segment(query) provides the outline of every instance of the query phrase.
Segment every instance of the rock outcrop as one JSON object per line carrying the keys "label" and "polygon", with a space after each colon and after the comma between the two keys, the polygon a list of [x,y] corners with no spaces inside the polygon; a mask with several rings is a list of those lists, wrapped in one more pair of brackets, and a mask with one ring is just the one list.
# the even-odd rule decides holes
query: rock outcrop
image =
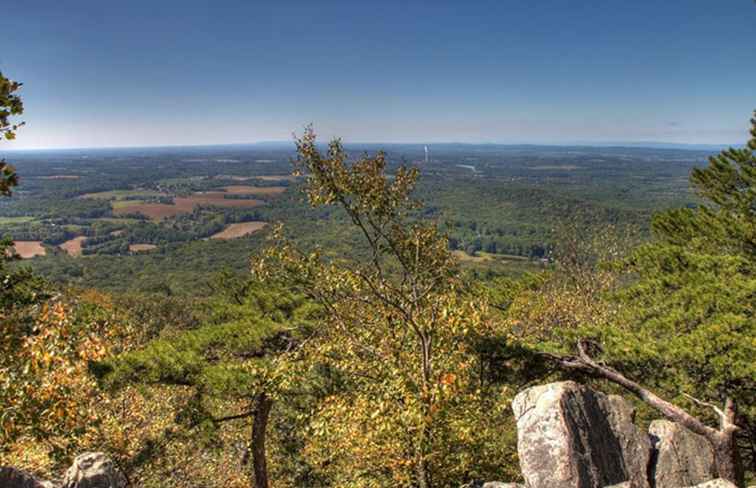
{"label": "rock outcrop", "polygon": [[568,381],[533,387],[518,394],[513,402],[513,408],[517,421],[520,464],[527,486],[534,488],[599,488],[629,482],[630,488],[648,488],[647,469],[651,448],[647,435],[639,430],[633,423],[633,409],[620,397],[611,397],[573,382]]}
{"label": "rock outcrop", "polygon": [[518,483],[508,483],[496,481],[486,482],[477,481],[464,485],[459,488],[526,488],[526,486],[522,484]]}
{"label": "rock outcrop", "polygon": [[61,488],[125,488],[127,484],[126,480],[121,472],[117,470],[113,462],[103,453],[95,452],[93,453],[85,453],[76,457],[73,464],[66,473]]}
{"label": "rock outcrop", "polygon": [[680,425],[666,420],[655,420],[650,424],[649,433],[653,446],[653,453],[654,461],[651,466],[650,476],[653,480],[655,488],[677,488],[701,484],[716,477],[713,448],[703,437],[689,431]]}
{"label": "rock outcrop", "polygon": [[54,486],[51,482],[40,480],[25,471],[10,467],[0,467],[0,487],[5,488],[51,488]]}
{"label": "rock outcrop", "polygon": [[703,483],[692,486],[687,486],[682,488],[738,488],[735,484],[723,479],[713,479]]}

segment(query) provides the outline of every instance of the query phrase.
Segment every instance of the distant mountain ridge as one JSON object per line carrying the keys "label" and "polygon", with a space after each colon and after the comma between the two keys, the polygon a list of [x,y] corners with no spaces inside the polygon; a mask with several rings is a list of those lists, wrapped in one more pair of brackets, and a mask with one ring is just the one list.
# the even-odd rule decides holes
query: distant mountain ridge
{"label": "distant mountain ridge", "polygon": [[[356,148],[394,148],[399,147],[423,149],[424,146],[449,149],[454,147],[467,148],[481,147],[490,148],[521,149],[533,149],[546,148],[551,150],[561,148],[569,149],[576,148],[604,148],[665,149],[699,151],[719,151],[732,147],[739,147],[743,144],[699,144],[647,141],[634,141],[585,142],[565,143],[528,143],[464,142],[358,142],[346,142],[345,147]],[[39,153],[89,151],[134,151],[141,150],[162,151],[185,150],[262,148],[269,149],[294,149],[294,141],[260,141],[252,143],[244,143],[181,145],[92,147],[69,148],[21,149],[5,149],[3,153]]]}

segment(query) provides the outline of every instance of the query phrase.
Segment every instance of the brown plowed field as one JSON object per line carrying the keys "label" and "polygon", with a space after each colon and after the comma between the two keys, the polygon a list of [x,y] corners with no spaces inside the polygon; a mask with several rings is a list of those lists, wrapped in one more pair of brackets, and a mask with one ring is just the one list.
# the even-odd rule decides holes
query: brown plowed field
{"label": "brown plowed field", "polygon": [[42,256],[46,255],[46,250],[42,245],[41,241],[15,241],[13,246],[16,252],[21,258],[25,259],[32,258],[36,256]]}
{"label": "brown plowed field", "polygon": [[237,208],[254,207],[265,203],[261,201],[252,199],[228,199],[224,198],[225,192],[209,192],[205,193],[200,193],[186,197],[174,197],[174,204],[146,203],[122,206],[113,209],[113,214],[118,215],[125,215],[137,213],[144,215],[153,220],[158,220],[184,213],[190,213],[197,205],[206,206],[233,207]]}

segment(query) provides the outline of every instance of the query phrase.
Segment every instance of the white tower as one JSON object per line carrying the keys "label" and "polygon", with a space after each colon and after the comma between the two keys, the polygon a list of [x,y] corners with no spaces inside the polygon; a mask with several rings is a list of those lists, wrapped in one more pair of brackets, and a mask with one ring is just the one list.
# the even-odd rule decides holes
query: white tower
{"label": "white tower", "polygon": [[425,158],[425,164],[427,165],[429,161],[429,153],[428,146],[426,145],[424,146]]}

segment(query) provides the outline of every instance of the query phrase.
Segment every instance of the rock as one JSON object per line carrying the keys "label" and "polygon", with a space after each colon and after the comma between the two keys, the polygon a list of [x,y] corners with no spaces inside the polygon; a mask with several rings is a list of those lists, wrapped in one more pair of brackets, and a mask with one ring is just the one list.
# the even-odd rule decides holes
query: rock
{"label": "rock", "polygon": [[0,487],[5,488],[53,488],[53,484],[48,481],[43,481],[24,471],[11,467],[0,467]]}
{"label": "rock", "polygon": [[724,479],[719,478],[718,479],[714,479],[695,485],[683,487],[686,488],[737,488],[736,485]]}
{"label": "rock", "polygon": [[612,430],[615,434],[620,446],[622,460],[628,477],[625,481],[629,483],[628,488],[644,488],[649,487],[648,472],[648,466],[651,458],[652,446],[647,434],[635,425],[635,410],[625,399],[617,395],[610,395],[606,397],[610,405],[608,419]]}
{"label": "rock", "polygon": [[526,488],[526,486],[522,484],[516,483],[508,483],[495,481],[489,482],[475,481],[464,485],[459,488]]}
{"label": "rock", "polygon": [[647,436],[633,424],[633,409],[620,397],[605,395],[570,381],[532,387],[521,392],[515,398],[512,405],[517,420],[518,438],[518,451],[521,468],[527,486],[535,488],[601,488],[629,481],[630,488],[648,488],[647,469],[651,447]]}
{"label": "rock", "polygon": [[631,488],[631,484],[628,480],[624,482],[618,484],[612,485],[603,488]]}
{"label": "rock", "polygon": [[112,461],[103,453],[96,452],[92,453],[85,453],[76,457],[73,464],[66,473],[61,488],[125,488],[127,484],[124,476],[117,469]]}
{"label": "rock", "polygon": [[676,423],[665,420],[654,420],[649,427],[649,433],[653,447],[652,455],[654,458],[649,475],[654,480],[655,488],[677,488],[696,485],[716,478],[716,471],[714,463],[714,454],[711,445],[701,436],[693,433]]}

